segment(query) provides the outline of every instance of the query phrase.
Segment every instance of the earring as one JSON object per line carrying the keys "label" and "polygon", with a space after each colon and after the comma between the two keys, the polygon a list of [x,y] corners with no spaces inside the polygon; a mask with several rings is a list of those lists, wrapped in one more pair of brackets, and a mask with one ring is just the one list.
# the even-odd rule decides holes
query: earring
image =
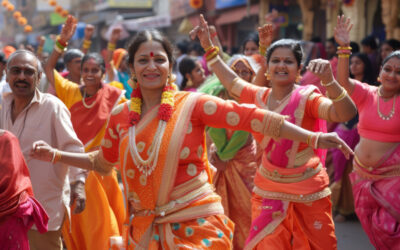
{"label": "earring", "polygon": [[171,85],[176,81],[176,76],[174,74],[170,74],[169,76],[168,74],[168,84]]}
{"label": "earring", "polygon": [[269,73],[268,74],[268,70],[265,74],[266,79],[269,81],[271,80],[271,77]]}
{"label": "earring", "polygon": [[377,82],[381,82],[381,80],[379,76],[377,78]]}
{"label": "earring", "polygon": [[193,86],[193,83],[191,79],[189,78],[187,81],[186,86],[189,87]]}
{"label": "earring", "polygon": [[132,74],[131,78],[128,80],[128,84],[133,88],[136,88],[137,84],[137,79],[135,74]]}
{"label": "earring", "polygon": [[300,74],[298,74],[295,81],[296,83],[300,83],[300,82],[302,78]]}

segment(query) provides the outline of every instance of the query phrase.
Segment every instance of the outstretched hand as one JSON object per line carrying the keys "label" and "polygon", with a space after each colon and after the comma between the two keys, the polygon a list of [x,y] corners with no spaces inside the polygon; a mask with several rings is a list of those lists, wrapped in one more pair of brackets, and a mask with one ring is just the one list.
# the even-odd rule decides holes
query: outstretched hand
{"label": "outstretched hand", "polygon": [[33,143],[32,148],[30,152],[30,156],[36,159],[44,161],[50,162],[53,160],[53,156],[55,149],[53,148],[45,142],[43,141],[37,141]]}
{"label": "outstretched hand", "polygon": [[334,79],[330,62],[328,60],[320,59],[315,59],[310,61],[307,67],[307,71],[308,70],[318,77],[324,84],[326,84],[330,82]]}
{"label": "outstretched hand", "polygon": [[258,27],[259,39],[261,45],[265,45],[267,47],[272,43],[273,37],[274,36],[273,31],[273,24],[265,24],[264,26],[260,27]]}
{"label": "outstretched hand", "polygon": [[347,159],[349,159],[351,154],[352,156],[354,153],[350,147],[334,132],[330,133],[323,133],[319,136],[318,141],[318,148],[327,149],[332,148],[336,148],[340,149]]}
{"label": "outstretched hand", "polygon": [[71,39],[75,32],[77,25],[77,19],[71,15],[68,15],[68,16],[62,28],[60,35],[60,40],[63,42],[67,42]]}
{"label": "outstretched hand", "polygon": [[94,32],[94,26],[90,24],[86,24],[84,32],[84,36],[86,40],[91,40],[92,37]]}
{"label": "outstretched hand", "polygon": [[70,206],[75,206],[73,210],[73,213],[76,214],[80,213],[85,209],[86,197],[85,189],[85,185],[84,183],[80,181],[76,181],[76,182],[71,184],[70,186],[71,190],[70,199]]}
{"label": "outstretched hand", "polygon": [[334,37],[336,42],[341,46],[349,46],[350,44],[350,38],[349,33],[353,26],[354,25],[350,23],[351,19],[349,18],[347,18],[343,15],[337,17],[337,24],[335,28],[334,29]]}
{"label": "outstretched hand", "polygon": [[122,31],[122,28],[120,27],[114,27],[111,33],[110,42],[111,43],[116,44],[119,39],[120,39]]}
{"label": "outstretched hand", "polygon": [[196,37],[197,36],[203,49],[209,48],[209,47],[213,45],[210,36],[208,24],[204,18],[204,17],[201,13],[200,16],[200,25],[196,26],[189,34],[192,40],[194,40]]}

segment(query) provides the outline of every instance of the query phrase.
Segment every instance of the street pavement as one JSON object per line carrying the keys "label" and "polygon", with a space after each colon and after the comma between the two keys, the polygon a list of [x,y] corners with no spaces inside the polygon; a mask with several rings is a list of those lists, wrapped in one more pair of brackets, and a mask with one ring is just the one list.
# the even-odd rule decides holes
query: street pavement
{"label": "street pavement", "polygon": [[370,242],[367,236],[363,230],[359,221],[350,221],[346,222],[340,222],[335,223],[335,228],[338,244],[338,250],[373,250],[375,249]]}

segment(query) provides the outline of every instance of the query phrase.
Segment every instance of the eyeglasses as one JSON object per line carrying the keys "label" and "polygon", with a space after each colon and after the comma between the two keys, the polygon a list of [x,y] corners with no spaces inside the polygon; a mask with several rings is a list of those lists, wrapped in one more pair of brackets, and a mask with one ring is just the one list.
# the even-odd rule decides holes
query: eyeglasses
{"label": "eyeglasses", "polygon": [[23,72],[25,76],[31,77],[35,75],[37,71],[33,69],[29,68],[28,68],[13,67],[9,69],[8,72],[13,75],[16,76],[20,75]]}

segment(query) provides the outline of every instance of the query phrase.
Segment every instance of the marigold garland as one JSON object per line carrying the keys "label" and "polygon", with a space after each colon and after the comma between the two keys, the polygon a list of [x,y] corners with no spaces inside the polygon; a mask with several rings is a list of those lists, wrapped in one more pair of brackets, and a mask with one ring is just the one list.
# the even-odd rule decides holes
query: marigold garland
{"label": "marigold garland", "polygon": [[[164,87],[161,99],[161,103],[159,108],[158,115],[159,119],[167,122],[170,118],[173,112],[174,108],[174,92],[178,88],[173,84],[169,85],[169,84]],[[129,109],[130,110],[129,115],[129,123],[133,126],[139,122],[141,113],[142,97],[140,89],[137,83],[136,86],[133,90],[131,96],[131,101]]]}

